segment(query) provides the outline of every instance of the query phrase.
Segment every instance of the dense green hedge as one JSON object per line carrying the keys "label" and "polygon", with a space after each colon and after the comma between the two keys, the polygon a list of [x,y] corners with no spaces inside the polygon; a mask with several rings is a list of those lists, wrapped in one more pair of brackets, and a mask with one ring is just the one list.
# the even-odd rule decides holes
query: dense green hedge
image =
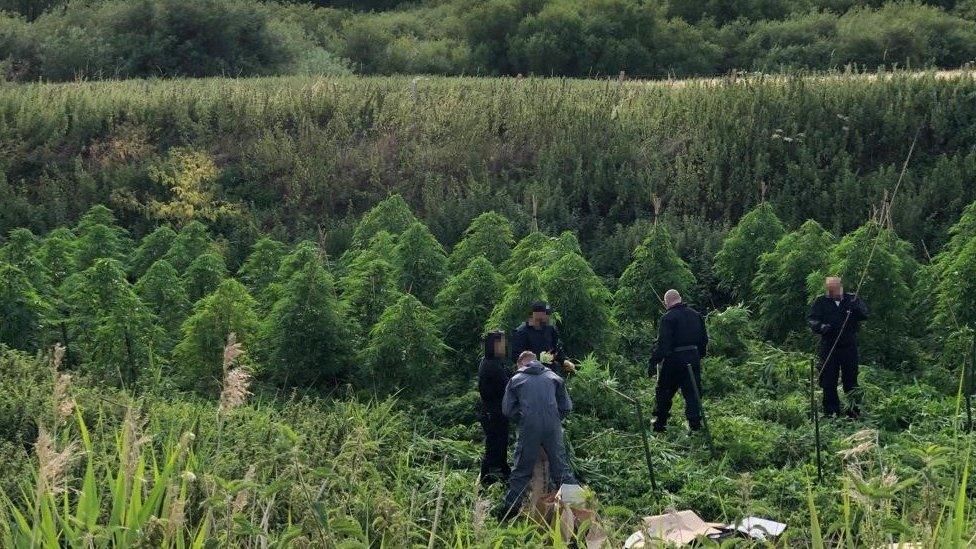
{"label": "dense green hedge", "polygon": [[913,3],[900,0],[499,0],[73,0],[0,0],[0,21],[0,77],[16,81],[188,76],[232,76],[359,73],[368,74],[515,75],[614,77],[623,71],[638,78],[725,74],[731,71],[831,70],[852,66],[873,70],[883,67],[957,68],[976,59],[976,0],[931,0]]}
{"label": "dense green hedge", "polygon": [[4,152],[0,174],[0,235],[22,225],[41,232],[76,220],[91,203],[107,202],[139,236],[155,203],[169,198],[172,175],[198,164],[216,202],[243,212],[227,220],[218,219],[214,230],[233,237],[232,268],[259,232],[271,231],[280,238],[315,237],[333,254],[345,249],[355,219],[384,196],[398,191],[444,245],[451,246],[476,214],[494,208],[514,220],[517,235],[527,232],[535,196],[540,226],[552,233],[574,228],[598,272],[617,275],[646,231],[655,193],[663,199],[664,214],[683,256],[702,274],[724,231],[760,199],[762,184],[777,214],[791,230],[810,217],[837,235],[859,227],[895,183],[916,132],[919,139],[893,209],[897,234],[920,249],[922,239],[934,254],[964,206],[974,200],[976,84],[968,75],[943,80],[931,75],[886,77],[789,78],[678,85],[523,79],[294,78],[19,85],[0,88],[0,146]]}

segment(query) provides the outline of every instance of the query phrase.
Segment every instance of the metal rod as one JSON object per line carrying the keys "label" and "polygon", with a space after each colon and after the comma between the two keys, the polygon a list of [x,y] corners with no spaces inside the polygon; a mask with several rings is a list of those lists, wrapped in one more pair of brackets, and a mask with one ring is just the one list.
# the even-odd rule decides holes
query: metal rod
{"label": "metal rod", "polygon": [[819,408],[816,401],[815,390],[815,373],[817,369],[815,357],[811,357],[810,366],[810,397],[811,411],[814,424],[815,440],[815,449],[817,472],[817,479],[818,485],[822,484],[823,476],[822,468],[821,445],[819,413]]}
{"label": "metal rod", "polygon": [[715,450],[709,428],[707,418],[696,378],[691,364],[689,362],[686,366],[693,388],[695,397],[698,402],[702,423],[706,437],[706,441],[710,452],[714,457],[715,453]]}

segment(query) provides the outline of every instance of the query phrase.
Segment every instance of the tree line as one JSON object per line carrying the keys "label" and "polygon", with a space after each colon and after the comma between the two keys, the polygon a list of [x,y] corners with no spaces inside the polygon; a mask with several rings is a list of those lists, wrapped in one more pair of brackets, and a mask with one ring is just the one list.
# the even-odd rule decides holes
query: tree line
{"label": "tree line", "polygon": [[[951,370],[966,355],[975,319],[970,307],[976,271],[976,204],[970,205],[951,230],[951,242],[930,263],[920,264],[891,228],[872,220],[839,239],[812,220],[790,231],[765,202],[743,217],[722,245],[715,260],[718,282],[733,295],[732,306],[705,304],[694,273],[674,249],[674,241],[665,225],[657,222],[634,251],[613,291],[593,270],[571,231],[552,236],[534,230],[517,239],[508,218],[491,211],[477,217],[448,252],[399,196],[394,195],[376,205],[357,224],[350,248],[336,258],[310,240],[289,245],[269,237],[259,238],[239,267],[229,268],[226,242],[215,239],[204,223],[162,224],[136,242],[105,206],[94,206],[72,227],[62,227],[39,237],[24,227],[10,232],[0,250],[0,344],[32,352],[59,343],[66,348],[65,364],[103,380],[125,386],[163,380],[181,387],[213,392],[221,384],[224,344],[232,332],[246,351],[242,362],[266,381],[283,386],[330,386],[346,382],[371,391],[422,391],[433,379],[467,383],[478,355],[480,335],[491,329],[512,329],[525,318],[533,300],[546,299],[554,306],[567,353],[572,357],[625,355],[639,358],[649,354],[663,291],[674,287],[713,312],[708,320],[734,339],[752,333],[752,319],[763,337],[782,345],[804,348],[806,308],[827,274],[841,274],[851,291],[858,289],[873,311],[864,336],[866,357],[890,368],[911,369],[927,349],[940,348],[941,363]],[[923,323],[913,321],[918,310],[934,311]]]}
{"label": "tree line", "polygon": [[635,77],[718,75],[734,71],[831,70],[851,66],[872,71],[884,67],[958,67],[976,59],[976,1],[934,0],[919,2],[846,0],[679,1],[599,0],[491,0],[332,2],[233,0],[46,0],[40,1],[0,0],[0,54],[4,77],[16,81],[159,77],[243,76],[301,74],[361,74],[524,75],[592,77],[616,76],[621,70]]}

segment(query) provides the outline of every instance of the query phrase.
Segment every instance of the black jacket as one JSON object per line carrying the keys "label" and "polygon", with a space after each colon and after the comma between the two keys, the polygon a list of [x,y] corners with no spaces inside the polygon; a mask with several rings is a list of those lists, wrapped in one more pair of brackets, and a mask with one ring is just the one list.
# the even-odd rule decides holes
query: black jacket
{"label": "black jacket", "polygon": [[552,368],[560,376],[565,377],[562,364],[566,358],[559,337],[558,331],[553,325],[549,324],[538,327],[534,327],[524,322],[516,328],[509,338],[512,363],[517,363],[518,357],[521,353],[527,350],[536,354],[537,358],[541,360],[541,352],[551,352],[554,356]]}
{"label": "black jacket", "polygon": [[703,317],[696,311],[683,303],[679,303],[667,311],[663,316],[659,324],[659,336],[649,363],[652,367],[676,353],[684,353],[686,351],[675,351],[684,347],[695,346],[699,358],[703,358],[707,355],[708,336]]}
{"label": "black jacket", "polygon": [[493,418],[503,418],[502,411],[502,401],[504,397],[506,386],[511,377],[511,373],[503,359],[497,358],[483,358],[478,368],[478,388],[482,403],[482,412]]}
{"label": "black jacket", "polygon": [[859,323],[868,317],[868,310],[866,305],[860,298],[850,293],[845,293],[840,301],[839,306],[833,299],[823,294],[814,300],[807,320],[812,331],[821,336],[821,350],[833,348],[835,340],[837,348],[856,348],[857,344],[856,336],[859,329]]}

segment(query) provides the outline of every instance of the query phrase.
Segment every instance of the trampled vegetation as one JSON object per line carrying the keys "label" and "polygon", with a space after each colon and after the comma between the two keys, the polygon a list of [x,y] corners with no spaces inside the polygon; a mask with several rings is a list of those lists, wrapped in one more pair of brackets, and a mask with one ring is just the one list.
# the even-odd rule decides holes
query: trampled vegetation
{"label": "trampled vegetation", "polygon": [[[521,322],[531,301],[544,297],[556,307],[568,352],[583,365],[568,387],[578,408],[566,423],[574,467],[599,500],[612,543],[636,530],[639,517],[672,507],[691,508],[710,521],[760,515],[791,524],[784,545],[876,545],[902,540],[961,547],[975,536],[968,476],[972,448],[961,394],[970,393],[976,274],[973,78],[896,74],[883,78],[778,78],[667,85],[522,79],[301,78],[10,85],[0,88],[0,322],[0,539],[3,546],[224,545],[475,546],[550,544],[554,533],[527,522],[500,527],[486,510],[501,494],[479,489],[476,476],[481,449],[474,382],[480,333]],[[717,453],[677,425],[651,443],[662,492],[650,492],[633,408],[604,386],[635,396],[650,411],[654,384],[644,376],[662,291],[673,286],[707,314],[715,353],[704,364],[705,403]],[[873,313],[862,334],[864,418],[823,424],[825,480],[817,485],[810,408],[811,337],[803,323],[808,304],[829,272],[860,288]]]}
{"label": "trampled vegetation", "polygon": [[[964,546],[974,535],[968,478],[972,439],[964,431],[964,366],[972,359],[971,300],[976,251],[976,206],[967,207],[935,259],[920,263],[883,212],[847,235],[832,235],[813,220],[796,227],[777,218],[775,205],[762,203],[740,220],[715,255],[717,283],[743,304],[717,308],[708,315],[713,354],[704,365],[705,400],[716,451],[712,456],[703,438],[674,429],[651,440],[661,492],[650,491],[633,410],[605,385],[636,396],[649,410],[652,384],[643,373],[662,288],[676,287],[701,299],[714,293],[676,252],[665,221],[651,222],[619,280],[607,282],[593,271],[574,234],[519,233],[505,217],[489,211],[475,218],[458,243],[446,250],[396,194],[361,216],[342,255],[328,255],[314,240],[288,244],[263,236],[233,265],[234,243],[206,227],[241,214],[214,199],[150,209],[159,226],[137,239],[103,206],[92,207],[74,224],[39,235],[21,227],[10,232],[0,251],[0,304],[3,377],[0,422],[0,538],[5,546],[200,546],[213,542],[237,546],[443,546],[546,545],[559,535],[526,521],[500,527],[487,511],[498,490],[483,492],[476,481],[480,447],[474,379],[479,333],[518,322],[533,299],[547,298],[557,309],[567,348],[583,365],[568,383],[577,407],[566,427],[575,469],[596,494],[613,543],[619,544],[637,525],[640,516],[686,506],[713,520],[734,521],[746,515],[766,516],[791,524],[783,544],[871,544],[917,540],[933,546]],[[865,332],[864,419],[823,424],[825,480],[817,485],[810,414],[811,357],[801,317],[826,271],[855,280],[868,269],[861,292],[874,312]]]}

